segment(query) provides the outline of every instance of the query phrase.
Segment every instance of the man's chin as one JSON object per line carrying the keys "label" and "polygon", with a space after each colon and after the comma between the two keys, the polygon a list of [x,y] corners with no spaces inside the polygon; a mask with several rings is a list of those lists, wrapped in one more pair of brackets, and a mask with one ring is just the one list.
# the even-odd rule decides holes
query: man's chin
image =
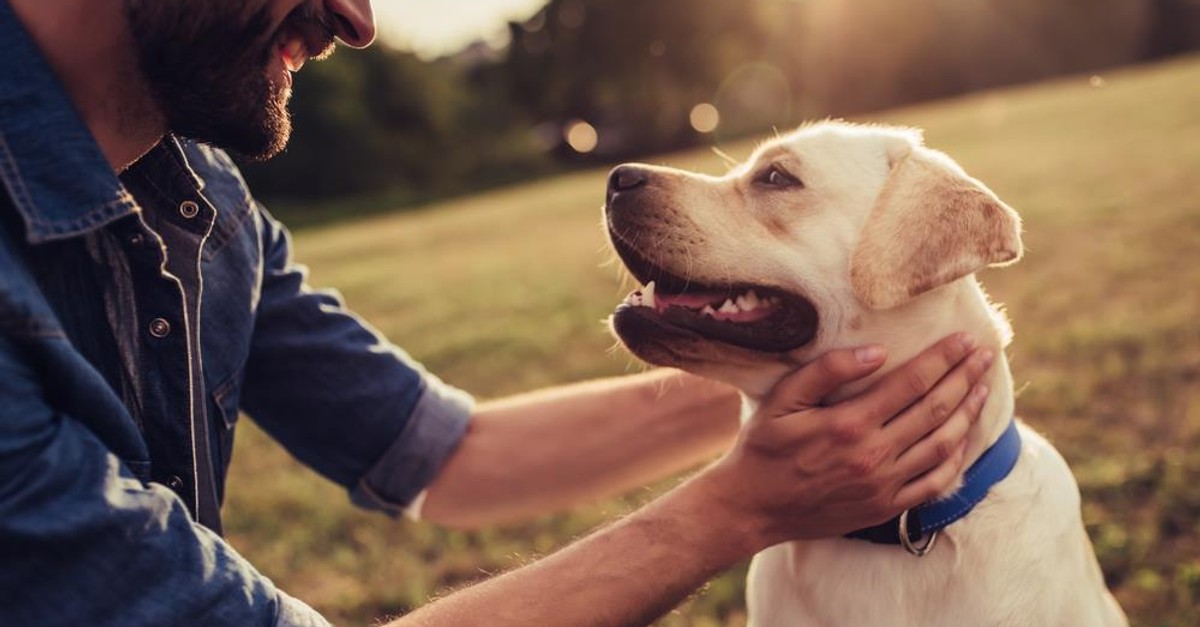
{"label": "man's chin", "polygon": [[227,151],[236,155],[242,160],[250,162],[260,162],[268,160],[283,152],[290,138],[292,128],[291,119],[285,105],[280,99],[258,109],[258,115],[241,117],[231,116],[224,120],[208,118],[200,125],[184,123],[172,125],[177,134]]}
{"label": "man's chin", "polygon": [[253,162],[261,162],[269,160],[283,152],[290,138],[291,130],[290,120],[284,118],[288,123],[279,128],[264,129],[262,135],[254,141],[248,141],[240,145],[233,144],[225,145],[215,142],[214,145],[235,154],[244,161]]}

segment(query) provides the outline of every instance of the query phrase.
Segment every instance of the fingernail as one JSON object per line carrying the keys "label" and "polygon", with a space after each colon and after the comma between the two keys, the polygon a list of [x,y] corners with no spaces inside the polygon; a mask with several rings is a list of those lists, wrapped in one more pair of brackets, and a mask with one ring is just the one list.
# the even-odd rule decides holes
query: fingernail
{"label": "fingernail", "polygon": [[975,345],[975,339],[969,333],[960,333],[959,338],[960,348],[964,353],[970,351]]}
{"label": "fingernail", "polygon": [[986,385],[980,384],[975,387],[971,394],[973,400],[981,405],[987,398],[989,394],[989,390]]}
{"label": "fingernail", "polygon": [[880,361],[884,356],[885,351],[880,345],[871,345],[870,346],[860,347],[855,350],[855,355],[859,362],[865,364],[874,363]]}
{"label": "fingernail", "polygon": [[995,353],[991,350],[983,350],[979,355],[979,360],[981,364],[985,369],[991,366],[994,361],[995,357]]}

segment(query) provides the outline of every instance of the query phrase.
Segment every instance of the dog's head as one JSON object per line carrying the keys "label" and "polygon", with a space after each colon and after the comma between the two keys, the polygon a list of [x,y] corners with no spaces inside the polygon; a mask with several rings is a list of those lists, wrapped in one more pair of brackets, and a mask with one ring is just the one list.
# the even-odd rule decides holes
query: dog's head
{"label": "dog's head", "polygon": [[631,273],[645,287],[629,296],[612,316],[612,329],[629,350],[649,363],[682,368],[731,383],[751,393],[761,393],[787,371],[825,351],[853,341],[875,341],[868,326],[885,324],[890,312],[898,311],[987,266],[1014,262],[1022,253],[1018,215],[946,156],[923,146],[918,131],[827,122],[809,126],[763,145],[746,163],[719,178],[666,168],[632,164],[617,167],[610,176],[605,214],[610,242]]}

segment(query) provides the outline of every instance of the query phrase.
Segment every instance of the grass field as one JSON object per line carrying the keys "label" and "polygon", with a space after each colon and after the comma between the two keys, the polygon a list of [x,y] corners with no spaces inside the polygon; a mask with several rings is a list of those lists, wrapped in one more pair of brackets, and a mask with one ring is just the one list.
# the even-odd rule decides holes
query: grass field
{"label": "grass field", "polygon": [[[1017,332],[1010,355],[1019,389],[1018,411],[1030,424],[1049,435],[1073,467],[1084,494],[1084,516],[1108,580],[1136,626],[1200,626],[1200,245],[1200,57],[1155,65],[989,93],[869,116],[869,120],[924,127],[928,144],[949,153],[1024,215],[1027,253],[1021,264],[982,277],[995,299],[1005,302]],[[615,352],[600,322],[624,293],[598,227],[605,172],[595,170],[475,196],[421,210],[302,232],[297,237],[298,257],[312,268],[313,284],[339,287],[354,308],[445,379],[486,398],[549,384],[641,369],[623,353]],[[342,493],[291,460],[251,425],[240,433],[225,513],[230,540],[267,575],[341,624],[361,624],[420,605],[432,595],[545,554],[652,497],[657,488],[520,526],[467,534],[355,512]],[[723,576],[661,623],[668,625],[737,625],[742,619],[742,573]],[[711,152],[703,150],[654,160],[718,174],[725,166]],[[722,147],[740,158],[753,148],[746,143]]]}

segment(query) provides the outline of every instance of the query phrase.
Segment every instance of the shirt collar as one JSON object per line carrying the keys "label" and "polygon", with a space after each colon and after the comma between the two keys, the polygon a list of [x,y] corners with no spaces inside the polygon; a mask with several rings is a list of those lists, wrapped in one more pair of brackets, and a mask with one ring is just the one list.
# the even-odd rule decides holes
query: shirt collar
{"label": "shirt collar", "polygon": [[42,54],[18,18],[7,0],[0,0],[0,41],[4,42],[4,54],[0,54],[0,181],[25,223],[28,242],[39,243],[79,235],[137,211],[137,204],[121,183]]}

